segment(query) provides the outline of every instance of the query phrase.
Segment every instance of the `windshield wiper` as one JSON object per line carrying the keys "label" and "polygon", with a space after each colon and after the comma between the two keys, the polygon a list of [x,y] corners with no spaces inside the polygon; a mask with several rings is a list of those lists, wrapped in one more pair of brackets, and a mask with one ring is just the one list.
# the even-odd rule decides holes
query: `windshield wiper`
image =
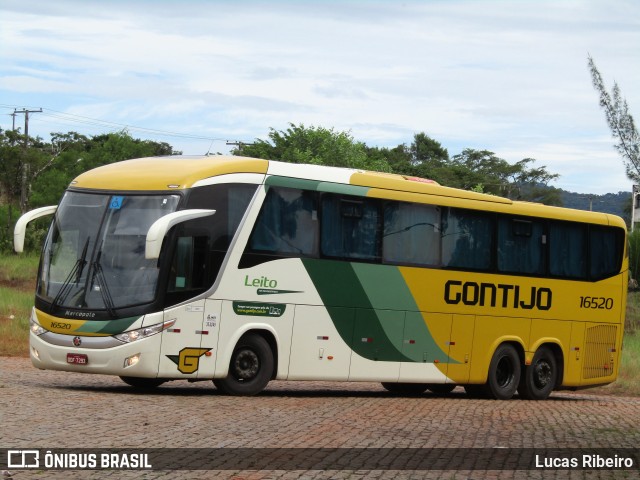
{"label": "windshield wiper", "polygon": [[90,237],[87,238],[80,257],[78,258],[73,267],[65,279],[60,289],[52,302],[52,308],[54,308],[61,303],[60,302],[65,300],[71,289],[72,280],[75,276],[74,284],[78,284],[81,278],[83,270],[87,263],[86,258]]}
{"label": "windshield wiper", "polygon": [[100,263],[102,252],[102,245],[101,245],[95,260],[92,264],[93,272],[93,276],[91,284],[97,282],[98,291],[100,292],[103,302],[107,311],[111,317],[116,317],[116,313],[113,301],[113,298],[109,290],[104,273],[103,269]]}

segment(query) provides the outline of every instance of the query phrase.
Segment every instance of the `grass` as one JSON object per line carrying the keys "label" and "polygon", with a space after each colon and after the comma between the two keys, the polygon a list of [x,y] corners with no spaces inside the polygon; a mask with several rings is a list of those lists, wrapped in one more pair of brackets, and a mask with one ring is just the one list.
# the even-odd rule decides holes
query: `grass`
{"label": "grass", "polygon": [[628,293],[625,325],[625,332],[627,333],[640,332],[640,291],[631,291]]}
{"label": "grass", "polygon": [[39,256],[34,254],[24,255],[8,254],[0,255],[0,282],[5,283],[23,283],[27,282],[35,284],[39,260]]}
{"label": "grass", "polygon": [[1,255],[0,260],[0,355],[7,355],[24,356],[28,355],[28,340],[29,318],[34,299],[34,290],[39,258],[34,255]]}
{"label": "grass", "polygon": [[[15,255],[0,255],[0,355],[9,356],[28,356],[28,340],[29,318],[34,298],[35,281],[39,258],[34,255],[19,256]],[[640,326],[640,292],[629,292],[625,328],[625,332],[621,363],[617,381],[610,385],[593,390],[594,393],[603,393],[619,395],[629,395],[640,396]]]}
{"label": "grass", "polygon": [[0,286],[0,355],[25,356],[28,354],[28,340],[29,318],[34,299],[33,292],[24,292],[11,288]]}

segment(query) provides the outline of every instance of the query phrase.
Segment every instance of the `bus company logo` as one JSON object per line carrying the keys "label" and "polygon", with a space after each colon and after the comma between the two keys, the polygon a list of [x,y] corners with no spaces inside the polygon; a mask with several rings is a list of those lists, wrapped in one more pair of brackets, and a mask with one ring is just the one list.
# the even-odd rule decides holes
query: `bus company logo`
{"label": "bus company logo", "polygon": [[76,335],[73,339],[73,345],[77,347],[79,347],[82,343],[81,337],[77,336]]}
{"label": "bus company logo", "polygon": [[212,349],[203,348],[185,347],[180,351],[178,355],[165,355],[177,365],[179,371],[184,374],[190,374],[195,372],[198,370],[200,357],[204,355]]}
{"label": "bus company logo", "polygon": [[448,280],[444,286],[444,301],[448,304],[462,304],[470,306],[484,306],[530,310],[534,309],[546,311],[552,307],[552,292],[550,288],[533,286],[529,288],[507,284],[479,283],[470,281]]}

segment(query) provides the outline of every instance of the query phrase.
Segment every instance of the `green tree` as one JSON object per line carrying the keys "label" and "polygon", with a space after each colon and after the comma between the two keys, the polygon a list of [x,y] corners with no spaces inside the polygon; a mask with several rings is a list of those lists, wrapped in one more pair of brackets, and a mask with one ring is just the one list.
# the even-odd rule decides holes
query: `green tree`
{"label": "green tree", "polygon": [[635,183],[640,185],[640,138],[626,100],[622,96],[617,82],[614,83],[611,93],[607,91],[602,78],[591,56],[588,56],[588,63],[594,87],[599,93],[600,106],[603,108],[607,122],[613,136],[617,141],[615,148],[622,157],[626,171],[627,177]]}
{"label": "green tree", "polygon": [[252,144],[241,144],[231,153],[238,155],[269,159],[292,163],[303,163],[363,169],[381,171],[391,171],[390,166],[382,156],[373,157],[369,156],[365,144],[354,140],[349,132],[339,132],[321,127],[306,127],[302,124],[298,125],[290,123],[288,129],[279,131],[271,128],[268,135],[269,140],[258,139]]}
{"label": "green tree", "polygon": [[408,147],[405,143],[393,148],[389,148],[367,147],[367,153],[370,157],[384,159],[390,167],[392,172],[407,176],[412,176],[436,179],[436,177],[442,179],[447,177],[447,170],[449,167],[449,156],[447,151],[439,142],[429,137],[426,133],[422,132],[414,135],[413,141]]}
{"label": "green tree", "polygon": [[70,181],[84,171],[104,165],[133,158],[174,154],[173,149],[169,144],[137,139],[133,138],[127,131],[111,133],[88,137],[72,132],[66,134],[54,133],[51,137],[51,150],[56,153],[56,160],[34,180],[31,201],[34,206],[39,206],[57,203],[65,188],[69,185]]}
{"label": "green tree", "polygon": [[133,138],[125,131],[89,137],[74,132],[64,133],[52,133],[50,143],[38,138],[25,139],[18,131],[0,131],[0,196],[2,223],[2,229],[0,235],[0,249],[10,249],[16,207],[22,213],[34,207],[58,203],[62,194],[72,179],[84,171],[106,164],[131,158],[174,154],[173,148],[169,144]]}
{"label": "green tree", "polygon": [[544,166],[535,168],[530,166],[536,161],[531,158],[526,158],[514,164],[510,164],[505,160],[498,157],[492,152],[484,150],[465,149],[463,152],[453,157],[449,167],[453,177],[447,185],[465,189],[472,189],[481,184],[484,192],[502,196],[516,200],[536,201],[556,205],[560,204],[560,198],[559,193],[548,187],[549,182],[559,177],[559,175],[549,173]]}

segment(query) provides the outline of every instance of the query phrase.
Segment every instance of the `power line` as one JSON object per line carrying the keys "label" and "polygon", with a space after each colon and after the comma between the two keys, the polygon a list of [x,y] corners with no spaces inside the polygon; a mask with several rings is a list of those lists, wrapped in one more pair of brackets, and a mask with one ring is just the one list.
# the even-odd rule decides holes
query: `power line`
{"label": "power line", "polygon": [[[71,122],[77,124],[113,129],[133,131],[154,135],[191,139],[213,141],[225,141],[225,138],[212,138],[211,136],[197,135],[165,130],[142,127],[114,122],[80,115],[71,114],[47,108],[43,109],[38,110],[45,117]],[[0,104],[0,107],[9,108],[15,108],[15,105]]]}

